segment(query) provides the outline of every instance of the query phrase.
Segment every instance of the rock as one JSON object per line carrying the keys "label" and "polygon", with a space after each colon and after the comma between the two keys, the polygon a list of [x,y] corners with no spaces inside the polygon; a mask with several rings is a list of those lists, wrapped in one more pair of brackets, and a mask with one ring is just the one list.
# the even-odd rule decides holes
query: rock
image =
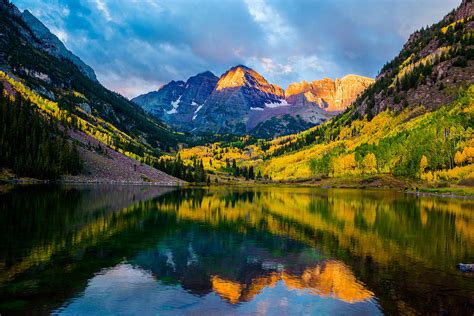
{"label": "rock", "polygon": [[176,126],[180,126],[185,130],[191,130],[193,122],[200,114],[204,104],[216,87],[219,78],[211,72],[208,71],[189,78],[186,82],[184,91],[180,97],[179,107],[177,108],[177,112],[174,116],[174,121],[170,122]]}
{"label": "rock", "polygon": [[467,264],[459,263],[457,266],[460,271],[463,272],[474,272],[474,264]]}
{"label": "rock", "polygon": [[286,91],[286,96],[288,103],[295,105],[303,105],[308,106],[315,105],[329,112],[337,112],[345,110],[350,105],[354,102],[358,95],[374,82],[374,80],[370,78],[354,75],[348,75],[340,79],[333,80],[328,78],[314,81],[310,83],[304,81],[300,83],[294,83],[289,86]]}
{"label": "rock", "polygon": [[87,103],[81,103],[77,105],[82,109],[82,110],[88,114],[91,114],[92,113],[91,106]]}
{"label": "rock", "polygon": [[191,124],[216,86],[218,79],[213,73],[208,71],[189,78],[186,82],[180,81],[172,81],[156,91],[136,97],[132,101],[141,106],[147,112],[165,121],[175,128],[185,131],[192,128]]}
{"label": "rock", "polygon": [[167,116],[167,112],[171,111],[173,107],[173,102],[178,102],[179,98],[183,94],[185,87],[185,83],[182,81],[172,81],[165,85],[164,85],[157,90],[137,97],[131,100],[139,105],[147,112],[166,121]]}
{"label": "rock", "polygon": [[455,12],[454,15],[454,19],[455,21],[459,20],[464,19],[470,16],[474,16],[474,1],[472,0],[463,0],[461,4]]}
{"label": "rock", "polygon": [[82,73],[92,80],[97,81],[95,73],[93,69],[82,61],[79,57],[75,55],[70,51],[65,46],[56,35],[52,34],[48,28],[30,12],[25,10],[21,13],[21,17],[34,34],[36,38],[31,41],[32,45],[45,51],[53,56],[67,59],[77,66]]}

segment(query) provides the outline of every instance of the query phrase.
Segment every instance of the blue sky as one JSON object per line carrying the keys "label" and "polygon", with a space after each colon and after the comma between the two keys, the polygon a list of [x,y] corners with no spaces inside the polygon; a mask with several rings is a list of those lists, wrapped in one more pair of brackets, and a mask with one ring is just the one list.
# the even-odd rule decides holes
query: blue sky
{"label": "blue sky", "polygon": [[65,42],[67,47],[95,69],[99,79],[106,87],[130,97],[152,90],[171,80],[185,80],[190,76],[209,69],[218,76],[233,65],[244,64],[259,72],[271,82],[286,88],[289,83],[304,80],[310,81],[326,77],[336,78],[351,73],[374,77],[383,64],[397,54],[410,34],[415,30],[438,21],[451,10],[460,4],[461,0],[193,0],[12,0],[21,10],[28,9]]}

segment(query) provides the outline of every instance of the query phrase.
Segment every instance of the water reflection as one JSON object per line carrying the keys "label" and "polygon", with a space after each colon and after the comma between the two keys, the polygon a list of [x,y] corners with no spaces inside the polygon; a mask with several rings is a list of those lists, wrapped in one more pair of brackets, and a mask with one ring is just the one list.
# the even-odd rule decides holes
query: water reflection
{"label": "water reflection", "polygon": [[0,312],[57,312],[69,314],[97,314],[266,313],[277,307],[281,313],[373,314],[441,313],[450,312],[461,314],[474,312],[474,283],[472,277],[461,274],[454,268],[457,262],[474,261],[474,202],[468,200],[421,198],[388,191],[324,190],[301,188],[217,189],[211,191],[195,189],[173,191],[151,187],[124,186],[48,187],[5,187],[0,195]]}

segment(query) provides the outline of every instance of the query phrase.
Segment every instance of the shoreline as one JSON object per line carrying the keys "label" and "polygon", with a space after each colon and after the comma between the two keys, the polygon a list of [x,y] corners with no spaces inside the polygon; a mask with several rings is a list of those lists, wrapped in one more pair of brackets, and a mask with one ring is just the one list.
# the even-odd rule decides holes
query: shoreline
{"label": "shoreline", "polygon": [[474,196],[472,195],[464,195],[449,193],[443,193],[429,192],[417,191],[419,192],[413,191],[405,191],[405,193],[423,197],[432,196],[436,197],[451,198],[465,199],[470,200],[474,200]]}
{"label": "shoreline", "polygon": [[89,185],[97,184],[110,185],[125,185],[148,186],[175,187],[184,187],[188,185],[185,182],[181,183],[148,182],[126,181],[108,181],[104,180],[92,181],[85,181],[63,180],[49,180],[27,179],[0,179],[0,185],[55,185],[53,184],[60,185]]}
{"label": "shoreline", "polygon": [[[379,179],[375,182],[366,182],[360,183],[361,179],[350,178],[344,179],[326,179],[318,181],[313,180],[296,182],[288,181],[275,181],[259,182],[241,181],[206,185],[193,184],[182,181],[174,183],[168,182],[119,181],[102,179],[98,180],[82,181],[66,179],[50,180],[42,180],[30,178],[14,178],[12,179],[0,179],[0,185],[37,185],[46,184],[69,185],[122,185],[145,186],[153,186],[183,188],[241,187],[246,187],[250,186],[261,187],[301,187],[327,189],[346,189],[369,190],[395,190],[399,192],[419,196],[429,196],[449,198],[474,199],[474,193],[466,192],[458,192],[471,187],[447,187],[433,188],[414,185],[415,181],[411,183],[405,179],[398,179],[394,178],[386,179]],[[435,190],[446,191],[444,192],[436,192]],[[434,190],[433,192],[428,190]]]}

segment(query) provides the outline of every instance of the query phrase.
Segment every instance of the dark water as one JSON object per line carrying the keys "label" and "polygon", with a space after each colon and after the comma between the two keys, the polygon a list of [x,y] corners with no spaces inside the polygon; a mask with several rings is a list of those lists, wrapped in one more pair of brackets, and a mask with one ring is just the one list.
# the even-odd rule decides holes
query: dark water
{"label": "dark water", "polygon": [[246,314],[328,314],[332,315],[431,314],[474,315],[474,277],[456,271],[457,262],[474,262],[474,201],[413,196],[387,191],[329,190],[290,188],[183,190],[130,186],[30,187],[0,187],[0,314],[51,313],[98,315],[197,314],[201,315]]}

